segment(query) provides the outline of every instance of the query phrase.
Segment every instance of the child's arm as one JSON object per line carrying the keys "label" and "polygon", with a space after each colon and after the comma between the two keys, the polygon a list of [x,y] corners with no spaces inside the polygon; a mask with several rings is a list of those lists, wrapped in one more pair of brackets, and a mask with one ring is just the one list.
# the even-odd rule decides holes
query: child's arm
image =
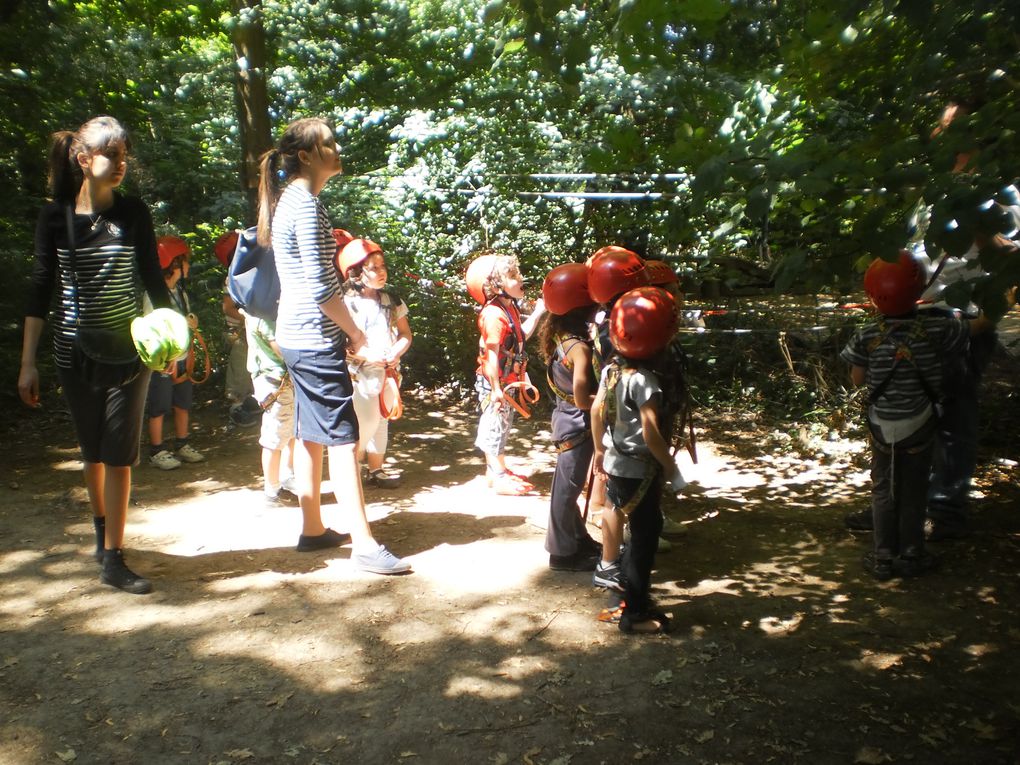
{"label": "child's arm", "polygon": [[[678,494],[685,489],[689,492],[693,491],[697,485],[688,483],[684,478],[659,428],[658,419],[658,404],[654,401],[648,401],[640,407],[640,414],[643,438],[645,443],[652,455],[663,468],[666,483]],[[700,493],[700,487],[696,487]]]}
{"label": "child's arm", "polygon": [[486,342],[485,347],[485,358],[483,366],[483,373],[492,390],[491,397],[492,402],[498,404],[504,400],[504,395],[500,384],[498,359],[499,349],[498,344]]}
{"label": "child's arm", "polygon": [[339,293],[335,293],[325,301],[318,304],[319,310],[327,317],[340,327],[347,336],[350,350],[358,351],[365,342],[365,335],[354,322],[347,307]]}
{"label": "child's arm", "polygon": [[385,362],[389,365],[395,364],[408,349],[412,341],[412,332],[408,320],[405,315],[396,320],[397,338],[385,356]]}
{"label": "child's arm", "polygon": [[866,377],[866,367],[858,365],[851,365],[850,373],[852,384],[856,387],[864,385]]}
{"label": "child's arm", "polygon": [[594,469],[596,473],[601,475],[605,473],[603,465],[605,453],[605,447],[603,443],[603,436],[605,432],[605,423],[602,416],[606,394],[606,388],[605,384],[600,384],[596,395],[591,407],[591,416],[592,436],[594,443]]}
{"label": "child's arm", "polygon": [[545,307],[543,298],[539,298],[535,303],[534,309],[530,315],[522,323],[522,331],[526,339],[530,339],[534,333],[540,320],[545,313]]}
{"label": "child's arm", "polygon": [[658,421],[658,406],[656,401],[648,401],[640,407],[640,412],[642,432],[645,443],[652,455],[665,471],[668,478],[675,469],[675,463],[668,446],[660,431]]}
{"label": "child's arm", "polygon": [[592,408],[595,395],[595,387],[593,379],[592,358],[591,348],[585,342],[575,342],[567,354],[573,365],[573,394],[575,406],[582,410],[588,410]]}

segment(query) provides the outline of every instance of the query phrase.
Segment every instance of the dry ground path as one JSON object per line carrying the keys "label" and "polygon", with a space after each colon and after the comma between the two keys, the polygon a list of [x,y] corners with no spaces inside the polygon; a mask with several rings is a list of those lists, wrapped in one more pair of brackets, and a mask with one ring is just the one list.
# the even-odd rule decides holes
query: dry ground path
{"label": "dry ground path", "polygon": [[[474,418],[467,404],[408,401],[407,416],[394,427],[392,456],[405,471],[405,486],[387,494],[368,490],[379,539],[414,564],[414,575],[384,579],[352,570],[348,552],[297,555],[298,511],[260,506],[255,433],[226,429],[218,406],[197,410],[195,443],[210,455],[207,462],[168,473],[139,467],[129,532],[131,564],[155,580],[155,594],[136,598],[102,586],[90,554],[91,532],[69,425],[57,415],[22,415],[4,439],[0,526],[0,763],[524,763],[552,765],[641,761],[656,763],[1015,763],[1020,746],[1020,594],[1016,464],[1003,449],[984,454],[976,535],[943,550],[943,569],[923,579],[879,584],[864,576],[859,561],[867,543],[842,530],[841,516],[865,503],[864,443],[815,428],[786,432],[759,426],[750,416],[717,414],[702,421],[701,462],[693,471],[713,492],[668,510],[690,530],[657,564],[654,594],[675,619],[671,637],[625,637],[594,618],[604,599],[584,574],[550,573],[542,546],[546,497],[494,497],[477,477],[482,464],[471,448]],[[510,459],[547,491],[552,463],[545,421],[521,424]],[[328,525],[344,528],[342,506],[326,509]]]}

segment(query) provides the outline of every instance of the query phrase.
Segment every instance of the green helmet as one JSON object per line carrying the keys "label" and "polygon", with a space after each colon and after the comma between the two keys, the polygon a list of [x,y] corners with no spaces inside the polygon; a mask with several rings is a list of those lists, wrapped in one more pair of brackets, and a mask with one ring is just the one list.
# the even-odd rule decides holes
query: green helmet
{"label": "green helmet", "polygon": [[159,308],[146,315],[135,318],[131,325],[131,333],[134,344],[143,363],[152,370],[163,370],[172,362],[186,355],[190,347],[191,337],[187,319],[178,312],[168,308]]}

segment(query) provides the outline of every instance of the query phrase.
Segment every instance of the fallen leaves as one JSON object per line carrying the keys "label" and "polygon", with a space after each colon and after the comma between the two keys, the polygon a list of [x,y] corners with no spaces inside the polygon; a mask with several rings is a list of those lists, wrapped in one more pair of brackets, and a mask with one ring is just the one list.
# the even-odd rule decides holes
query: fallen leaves
{"label": "fallen leaves", "polygon": [[880,749],[873,747],[863,747],[855,754],[854,765],[883,765],[883,763],[891,762],[892,758]]}
{"label": "fallen leaves", "polygon": [[658,687],[666,686],[672,682],[673,678],[673,673],[669,670],[662,670],[654,676],[651,682],[653,686]]}

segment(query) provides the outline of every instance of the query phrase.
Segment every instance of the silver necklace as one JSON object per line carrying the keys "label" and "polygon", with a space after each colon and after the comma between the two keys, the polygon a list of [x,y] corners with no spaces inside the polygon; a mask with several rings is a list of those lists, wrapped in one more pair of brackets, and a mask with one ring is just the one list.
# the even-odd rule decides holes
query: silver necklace
{"label": "silver necklace", "polygon": [[91,223],[90,231],[95,232],[99,226],[102,221],[102,213],[97,213],[94,217],[91,213],[87,213]]}

